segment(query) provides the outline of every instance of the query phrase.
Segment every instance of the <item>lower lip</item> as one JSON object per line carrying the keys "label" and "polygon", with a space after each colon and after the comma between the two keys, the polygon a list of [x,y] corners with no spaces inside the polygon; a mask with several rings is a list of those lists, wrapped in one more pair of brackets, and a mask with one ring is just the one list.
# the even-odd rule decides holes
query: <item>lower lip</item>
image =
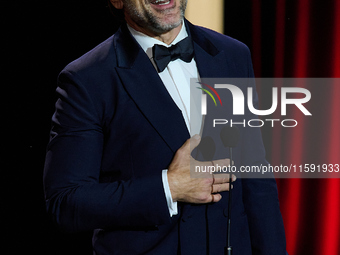
{"label": "lower lip", "polygon": [[152,5],[154,9],[161,10],[163,10],[171,8],[175,5],[175,0],[170,0],[168,4],[158,5],[160,4],[152,4],[151,2],[151,6]]}

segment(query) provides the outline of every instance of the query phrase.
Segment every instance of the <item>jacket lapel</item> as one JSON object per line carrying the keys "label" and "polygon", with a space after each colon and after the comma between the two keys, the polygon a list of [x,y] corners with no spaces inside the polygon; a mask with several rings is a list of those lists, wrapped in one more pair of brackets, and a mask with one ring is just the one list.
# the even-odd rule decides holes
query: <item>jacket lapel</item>
{"label": "jacket lapel", "polygon": [[[118,74],[128,93],[151,124],[157,131],[170,148],[175,152],[190,136],[180,110],[172,99],[151,62],[139,45],[131,35],[127,28],[126,24],[123,24],[120,29],[116,34],[114,40],[114,45],[116,50],[118,66],[116,68]],[[184,21],[189,35],[192,37],[194,44],[195,58],[199,73],[201,78],[220,77],[229,77],[233,72],[234,67],[228,60],[224,52],[217,49],[207,37],[206,33],[186,20]]]}
{"label": "jacket lapel", "polygon": [[[230,63],[228,63],[228,60],[224,51],[217,49],[213,43],[206,37],[207,35],[206,33],[186,20],[185,22],[187,30],[192,39],[194,43],[195,59],[199,74],[201,78],[217,78],[230,77],[234,70],[234,66]],[[182,204],[185,205],[181,207],[182,213],[182,219],[186,219],[191,217],[200,210],[201,214],[204,210],[205,205],[201,205],[199,210],[196,205],[196,210],[193,210],[193,206],[190,204]],[[203,130],[203,137],[205,133],[205,127]]]}
{"label": "jacket lapel", "polygon": [[131,97],[147,119],[171,149],[174,152],[183,145],[184,141],[190,137],[190,136],[180,110],[172,99],[151,62],[145,53],[129,32],[125,23],[116,34],[114,40],[117,56],[118,67],[116,69],[121,80],[124,86]]}
{"label": "jacket lapel", "polygon": [[185,22],[188,32],[191,36],[193,40],[194,44],[195,55],[195,59],[199,73],[201,78],[219,78],[230,77],[234,70],[234,65],[227,60],[229,60],[224,51],[217,49],[215,45],[207,37],[209,33],[204,33],[204,29],[195,26],[186,20]]}

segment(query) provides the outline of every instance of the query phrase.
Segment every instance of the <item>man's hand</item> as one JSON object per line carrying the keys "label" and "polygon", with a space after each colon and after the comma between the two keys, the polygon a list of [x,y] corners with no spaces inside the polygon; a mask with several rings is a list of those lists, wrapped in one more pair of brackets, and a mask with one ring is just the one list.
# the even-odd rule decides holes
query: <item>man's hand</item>
{"label": "man's hand", "polygon": [[[191,153],[194,148],[197,147],[200,142],[200,137],[197,135],[187,140],[184,144],[176,153],[168,169],[168,180],[173,201],[177,201],[191,203],[207,203],[220,201],[222,197],[218,192],[228,191],[230,187],[229,182],[229,175],[224,173],[223,178],[216,178],[212,173],[200,173],[200,177],[194,178],[190,177],[190,165],[210,166],[218,164],[220,166],[229,166],[230,160],[228,159],[218,160],[211,162],[201,162],[197,161],[191,157]],[[233,181],[235,181],[237,177],[232,176]]]}

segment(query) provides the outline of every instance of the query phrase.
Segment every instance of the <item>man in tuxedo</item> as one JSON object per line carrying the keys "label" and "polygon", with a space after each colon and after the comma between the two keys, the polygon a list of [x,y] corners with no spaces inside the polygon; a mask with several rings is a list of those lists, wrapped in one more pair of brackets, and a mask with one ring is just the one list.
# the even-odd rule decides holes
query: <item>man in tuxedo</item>
{"label": "man in tuxedo", "polygon": [[[230,188],[229,179],[211,175],[207,178],[190,178],[190,164],[199,164],[191,156],[192,151],[200,142],[200,126],[191,124],[190,99],[190,78],[213,77],[253,77],[253,72],[248,48],[238,41],[210,30],[194,26],[183,18],[187,0],[111,0],[113,7],[124,12],[125,21],[117,33],[66,67],[60,74],[58,80],[56,111],[52,118],[51,138],[47,150],[44,177],[44,182],[47,210],[59,226],[66,231],[94,230],[93,247],[95,255],[114,254],[223,254],[226,245],[228,192]],[[233,176],[233,188],[231,242],[234,248],[234,255],[262,254],[275,255],[285,254],[285,238],[274,179],[237,179]],[[266,163],[260,130],[245,128],[241,132],[241,144],[235,153],[235,162],[248,165]],[[229,166],[229,158],[199,163],[205,166],[213,164]]]}

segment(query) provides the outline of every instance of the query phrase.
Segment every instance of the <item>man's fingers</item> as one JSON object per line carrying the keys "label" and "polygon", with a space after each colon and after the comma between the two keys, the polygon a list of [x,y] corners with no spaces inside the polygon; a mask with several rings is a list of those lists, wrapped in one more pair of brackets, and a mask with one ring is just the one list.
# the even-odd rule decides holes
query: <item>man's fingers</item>
{"label": "man's fingers", "polygon": [[[218,184],[229,183],[230,175],[228,174],[217,174],[219,175],[214,175],[214,184]],[[236,179],[237,179],[235,175],[232,175],[232,182],[236,181]]]}
{"label": "man's fingers", "polygon": [[211,192],[212,194],[217,193],[219,193],[225,191],[229,191],[230,187],[230,184],[228,183],[224,183],[222,184],[216,184],[212,185],[212,189]]}
{"label": "man's fingers", "polygon": [[192,150],[198,146],[201,140],[201,137],[199,135],[195,135],[189,139],[187,139],[185,143],[182,145],[181,149],[188,149],[190,148],[191,153],[192,151]]}
{"label": "man's fingers", "polygon": [[219,202],[222,198],[223,197],[219,194],[212,194],[211,197],[212,198],[211,202],[214,203]]}
{"label": "man's fingers", "polygon": [[190,153],[200,144],[201,138],[200,136],[196,134],[197,135],[195,135],[188,140],[189,141],[190,149]]}

